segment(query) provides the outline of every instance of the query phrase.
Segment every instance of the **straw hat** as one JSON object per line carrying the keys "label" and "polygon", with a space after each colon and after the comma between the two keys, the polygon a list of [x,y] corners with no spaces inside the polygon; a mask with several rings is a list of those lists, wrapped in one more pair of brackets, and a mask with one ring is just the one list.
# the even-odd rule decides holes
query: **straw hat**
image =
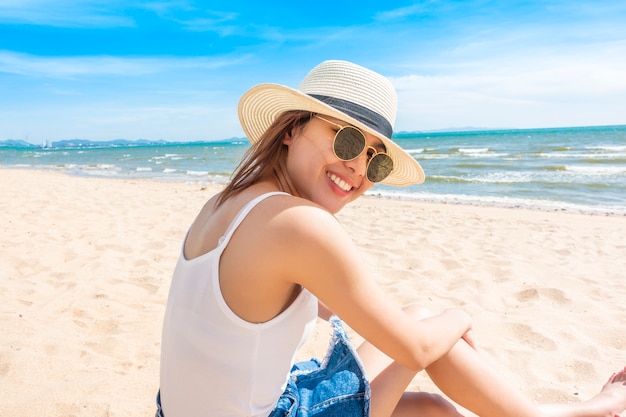
{"label": "straw hat", "polygon": [[379,74],[350,62],[333,60],[322,62],[307,74],[298,89],[276,84],[261,84],[253,87],[244,94],[239,103],[238,113],[241,124],[248,138],[252,143],[256,143],[267,129],[282,112],[293,110],[303,110],[335,117],[377,137],[384,143],[387,152],[394,162],[394,168],[390,175],[381,182],[384,184],[400,186],[423,183],[425,177],[422,168],[414,158],[391,140],[396,115],[397,99],[395,90],[388,79]]}

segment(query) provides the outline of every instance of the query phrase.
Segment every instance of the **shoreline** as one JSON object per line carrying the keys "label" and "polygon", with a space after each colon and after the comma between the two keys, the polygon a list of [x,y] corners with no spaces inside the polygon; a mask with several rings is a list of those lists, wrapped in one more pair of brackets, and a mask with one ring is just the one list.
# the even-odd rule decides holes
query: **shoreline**
{"label": "shoreline", "polygon": [[626,206],[622,212],[609,209],[601,209],[577,206],[573,207],[563,207],[557,208],[539,204],[513,203],[504,203],[480,201],[469,201],[472,199],[461,199],[454,197],[447,199],[443,197],[439,199],[431,198],[413,198],[409,197],[385,195],[381,193],[376,194],[366,194],[362,197],[369,198],[376,198],[390,200],[412,202],[437,205],[456,205],[460,206],[492,208],[516,210],[524,210],[570,214],[592,215],[618,217],[626,217]]}
{"label": "shoreline", "polygon": [[[120,181],[35,170],[0,170],[0,186],[4,192],[0,205],[5,220],[0,231],[0,292],[4,301],[0,316],[4,339],[0,349],[0,389],[7,399],[0,406],[0,415],[19,417],[72,416],[76,417],[152,415],[159,376],[160,333],[170,279],[186,231],[199,209],[220,186],[124,179]],[[539,402],[575,402],[597,393],[611,373],[626,366],[626,337],[624,331],[626,284],[624,273],[626,217],[396,200],[365,196],[346,207],[336,216],[361,250],[362,258],[382,289],[400,304],[420,303],[435,311],[458,306],[473,317],[474,336],[484,354],[521,392]],[[297,358],[323,357],[329,335],[326,323],[320,322]],[[411,389],[438,392],[423,372],[411,384]],[[348,329],[354,344],[361,339]]]}
{"label": "shoreline", "polygon": [[[375,189],[369,191],[360,198],[376,198],[384,200],[414,202],[428,204],[456,205],[474,207],[490,207],[506,209],[539,211],[544,212],[567,213],[616,217],[626,217],[626,206],[620,210],[612,208],[600,208],[589,206],[574,205],[569,203],[532,203],[522,200],[515,200],[510,202],[486,201],[468,196],[449,196],[425,197],[403,193],[394,193]],[[93,179],[123,181],[151,181],[168,184],[181,184],[197,186],[209,189],[214,189],[216,193],[226,184],[207,180],[195,179],[197,180],[152,177],[148,178],[140,177],[120,177],[70,173],[65,171],[46,168],[20,167],[0,167],[0,171],[13,171],[53,173],[70,177]]]}

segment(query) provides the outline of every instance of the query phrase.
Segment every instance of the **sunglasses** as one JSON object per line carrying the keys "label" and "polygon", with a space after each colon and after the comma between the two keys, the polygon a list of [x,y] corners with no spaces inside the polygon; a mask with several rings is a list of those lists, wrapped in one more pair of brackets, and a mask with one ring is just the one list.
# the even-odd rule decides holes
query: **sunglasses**
{"label": "sunglasses", "polygon": [[333,151],[336,157],[343,161],[351,161],[359,157],[365,149],[367,153],[367,162],[366,175],[368,180],[373,183],[379,182],[385,179],[393,170],[393,162],[391,158],[387,153],[378,151],[373,147],[367,145],[366,138],[363,132],[352,126],[343,126],[326,119],[318,115],[313,116],[339,128],[334,137],[333,142]]}

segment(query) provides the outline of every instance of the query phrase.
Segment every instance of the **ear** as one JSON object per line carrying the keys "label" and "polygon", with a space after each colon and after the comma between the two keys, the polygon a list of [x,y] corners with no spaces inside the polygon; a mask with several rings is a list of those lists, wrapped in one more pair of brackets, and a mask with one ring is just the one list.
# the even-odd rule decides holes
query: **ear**
{"label": "ear", "polygon": [[283,138],[282,143],[287,146],[289,146],[293,143],[294,139],[294,129],[292,129],[292,130],[286,133]]}

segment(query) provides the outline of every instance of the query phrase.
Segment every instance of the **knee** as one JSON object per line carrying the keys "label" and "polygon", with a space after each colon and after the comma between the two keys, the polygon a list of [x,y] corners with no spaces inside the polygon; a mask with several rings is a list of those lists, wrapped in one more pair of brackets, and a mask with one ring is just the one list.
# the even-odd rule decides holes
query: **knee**
{"label": "knee", "polygon": [[437,315],[433,311],[419,304],[410,304],[403,307],[403,311],[410,315],[412,317],[420,320]]}

